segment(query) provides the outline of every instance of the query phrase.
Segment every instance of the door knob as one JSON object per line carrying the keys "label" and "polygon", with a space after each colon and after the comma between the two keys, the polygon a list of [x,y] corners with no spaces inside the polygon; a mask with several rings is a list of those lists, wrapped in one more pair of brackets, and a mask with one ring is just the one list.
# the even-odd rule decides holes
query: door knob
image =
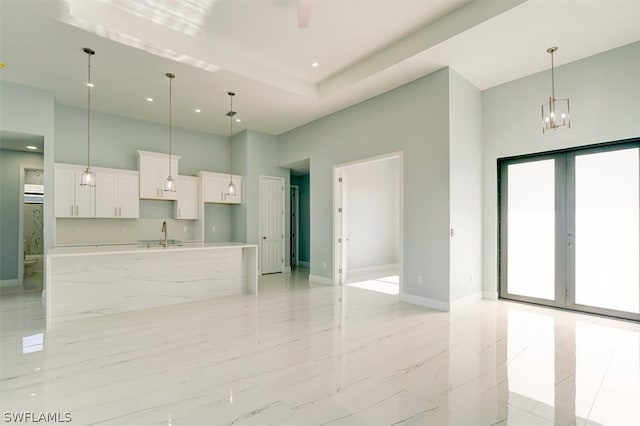
{"label": "door knob", "polygon": [[265,240],[268,238],[265,236],[261,237]]}

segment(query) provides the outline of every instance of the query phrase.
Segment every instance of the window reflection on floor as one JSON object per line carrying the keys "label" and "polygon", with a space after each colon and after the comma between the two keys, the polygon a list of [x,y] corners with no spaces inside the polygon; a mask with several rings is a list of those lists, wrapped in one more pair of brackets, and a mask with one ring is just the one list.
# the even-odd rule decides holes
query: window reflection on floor
{"label": "window reflection on floor", "polygon": [[348,283],[346,285],[350,286],[378,292],[391,295],[399,295],[399,275],[391,275],[384,277]]}

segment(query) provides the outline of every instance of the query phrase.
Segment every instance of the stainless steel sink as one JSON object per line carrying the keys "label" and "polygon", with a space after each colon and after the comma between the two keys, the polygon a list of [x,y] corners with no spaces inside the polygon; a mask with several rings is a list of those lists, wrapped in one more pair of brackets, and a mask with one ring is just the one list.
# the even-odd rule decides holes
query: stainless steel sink
{"label": "stainless steel sink", "polygon": [[[157,239],[153,239],[155,240],[139,240],[143,245],[149,248],[153,247],[162,246],[164,245],[163,240]],[[166,240],[167,246],[182,246],[183,242],[179,240],[171,239]]]}

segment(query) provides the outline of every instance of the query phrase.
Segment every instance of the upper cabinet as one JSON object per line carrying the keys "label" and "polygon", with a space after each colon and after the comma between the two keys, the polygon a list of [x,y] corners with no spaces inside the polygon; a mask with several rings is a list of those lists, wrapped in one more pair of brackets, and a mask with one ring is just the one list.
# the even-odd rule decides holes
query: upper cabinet
{"label": "upper cabinet", "polygon": [[151,152],[138,150],[139,188],[139,197],[143,199],[170,200],[177,200],[177,192],[164,191],[164,183],[169,174],[170,168],[172,177],[177,180],[178,176],[178,162],[180,156],[171,155],[171,161],[168,154]]}
{"label": "upper cabinet", "polygon": [[227,194],[227,190],[230,180],[230,175],[226,174],[209,172],[201,172],[197,175],[200,175],[203,194],[204,203],[241,204],[242,194],[242,177],[238,175],[233,175],[233,181],[236,188],[236,195],[231,195]]}
{"label": "upper cabinet", "polygon": [[139,180],[138,173],[133,171],[100,169],[96,173],[96,186],[95,190],[96,206],[95,217],[100,218],[139,218]]}
{"label": "upper cabinet", "polygon": [[177,219],[198,219],[199,201],[198,193],[199,185],[199,180],[197,177],[189,176],[178,176],[176,179],[176,189],[177,199],[174,210],[174,217]]}
{"label": "upper cabinet", "polygon": [[54,206],[54,212],[56,217],[63,218],[87,218],[95,216],[95,187],[85,186],[80,185],[82,172],[86,169],[82,166],[56,164],[54,170],[54,189],[55,193]]}

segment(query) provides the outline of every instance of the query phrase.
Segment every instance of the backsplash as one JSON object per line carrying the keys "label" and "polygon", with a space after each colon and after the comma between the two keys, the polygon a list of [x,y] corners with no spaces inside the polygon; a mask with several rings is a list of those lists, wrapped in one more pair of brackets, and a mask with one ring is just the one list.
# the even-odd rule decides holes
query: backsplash
{"label": "backsplash", "polygon": [[56,232],[55,245],[94,244],[122,244],[135,243],[140,240],[161,239],[163,235],[161,229],[163,221],[167,221],[167,238],[185,241],[195,240],[196,230],[195,221],[156,218],[126,219],[100,219],[90,218],[86,219],[72,218],[67,219],[59,218],[56,222]]}

